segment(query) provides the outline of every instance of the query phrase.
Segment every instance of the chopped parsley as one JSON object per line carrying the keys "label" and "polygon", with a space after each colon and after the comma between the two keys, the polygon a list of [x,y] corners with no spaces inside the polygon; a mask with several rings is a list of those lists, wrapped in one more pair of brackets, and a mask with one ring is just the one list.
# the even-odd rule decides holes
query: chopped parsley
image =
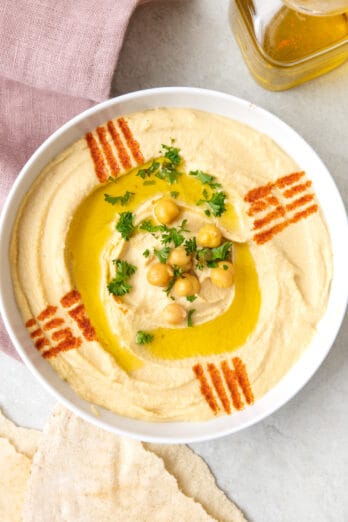
{"label": "chopped parsley", "polygon": [[169,297],[169,295],[178,277],[180,277],[183,273],[183,269],[179,267],[176,265],[174,265],[173,268],[173,277],[170,281],[168,287],[164,290]]}
{"label": "chopped parsley", "polygon": [[118,181],[117,177],[109,176],[108,181],[115,183]]}
{"label": "chopped parsley", "polygon": [[186,240],[184,244],[185,249],[187,254],[192,254],[196,252],[197,248],[196,238],[194,237],[191,238]]}
{"label": "chopped parsley", "polygon": [[139,345],[151,343],[153,341],[154,337],[154,335],[144,331],[138,331],[136,335],[136,344],[141,344]]}
{"label": "chopped parsley", "polygon": [[232,242],[227,241],[218,247],[216,247],[211,249],[211,260],[220,260],[225,261],[228,256],[229,253],[232,246]]}
{"label": "chopped parsley", "polygon": [[179,192],[177,191],[171,191],[170,193],[171,197],[175,199],[179,196]]}
{"label": "chopped parsley", "polygon": [[225,200],[227,196],[225,192],[221,191],[213,193],[210,198],[207,191],[203,189],[203,195],[204,199],[200,199],[197,203],[197,205],[201,205],[201,204],[205,203],[209,206],[212,213],[215,217],[221,216],[226,210]]}
{"label": "chopped parsley", "polygon": [[197,251],[196,255],[197,263],[197,268],[201,270],[203,270],[205,265],[210,258],[210,249],[208,248],[202,248],[198,250]]}
{"label": "chopped parsley", "polygon": [[188,311],[187,321],[187,325],[188,327],[192,327],[193,325],[192,316],[196,310],[194,309],[192,309]]}
{"label": "chopped parsley", "polygon": [[185,240],[185,238],[183,234],[182,234],[180,230],[173,227],[174,228],[168,228],[164,233],[163,231],[161,242],[165,245],[167,245],[171,243],[174,243],[175,247],[177,247],[181,245]]}
{"label": "chopped parsley", "polygon": [[139,227],[140,230],[143,230],[148,232],[152,234],[163,231],[167,228],[165,225],[155,225],[149,220],[144,220]]}
{"label": "chopped parsley", "polygon": [[145,179],[149,177],[153,174],[159,169],[160,165],[160,163],[154,160],[150,165],[148,168],[143,169],[139,169],[136,175],[137,176],[142,177],[140,178]]}
{"label": "chopped parsley", "polygon": [[221,184],[215,181],[215,177],[204,172],[200,170],[195,170],[197,171],[190,171],[188,175],[193,176],[197,179],[203,184],[207,184],[208,185],[213,189],[217,188],[221,188],[222,186]]}
{"label": "chopped parsley", "polygon": [[189,295],[191,296],[186,296],[187,301],[192,302],[197,299],[197,296],[195,295]]}
{"label": "chopped parsley", "polygon": [[150,254],[150,251],[151,250],[147,249],[141,254],[146,258],[148,258]]}
{"label": "chopped parsley", "polygon": [[166,263],[168,259],[170,251],[170,248],[168,247],[164,247],[160,250],[154,249],[154,253],[157,257],[159,259],[160,263]]}
{"label": "chopped parsley", "polygon": [[116,229],[121,235],[125,240],[129,240],[131,236],[135,229],[133,222],[133,215],[131,212],[127,211],[121,213],[118,221],[116,225]]}
{"label": "chopped parsley", "polygon": [[146,185],[155,184],[155,181],[148,179],[153,175],[162,180],[166,181],[170,184],[176,183],[179,175],[182,175],[177,169],[182,162],[182,159],[180,155],[180,149],[167,145],[163,144],[159,153],[161,157],[152,161],[148,167],[139,169],[136,175],[145,180],[143,184]]}
{"label": "chopped parsley", "polygon": [[156,177],[162,180],[166,181],[170,184],[176,183],[179,175],[181,175],[181,173],[177,170],[175,165],[171,163],[165,164],[167,163],[162,163],[160,170],[155,174]]}
{"label": "chopped parsley", "polygon": [[218,247],[212,248],[201,248],[196,251],[197,267],[201,270],[203,270],[205,265],[210,268],[214,268],[218,265],[217,261],[225,261],[228,257],[230,253],[232,245],[232,242],[227,241]]}
{"label": "chopped parsley", "polygon": [[135,194],[132,192],[126,191],[124,195],[120,196],[112,196],[108,194],[104,194],[104,200],[109,203],[113,205],[117,203],[121,203],[122,206],[126,205],[132,197]]}
{"label": "chopped parsley", "polygon": [[183,232],[188,232],[190,231],[186,228],[187,220],[185,219],[178,228],[172,227],[173,228],[166,227],[166,230],[163,231],[162,236],[161,242],[165,245],[169,243],[173,242],[175,247],[181,246],[180,245],[185,241],[185,236],[184,238]]}
{"label": "chopped parsley", "polygon": [[180,154],[180,149],[175,147],[162,144],[161,148],[160,153],[161,154],[170,161],[171,164],[176,166],[180,165],[182,160]]}
{"label": "chopped parsley", "polygon": [[207,203],[211,208],[211,210],[214,216],[217,217],[221,216],[226,210],[225,201],[226,197],[227,197],[225,192],[221,191],[217,192],[216,191],[208,201],[207,199]]}
{"label": "chopped parsley", "polygon": [[139,229],[146,231],[154,235],[159,232],[161,233],[161,241],[164,246],[169,246],[172,242],[175,247],[180,246],[185,240],[183,233],[190,231],[186,227],[187,220],[183,220],[180,226],[176,228],[174,227],[169,227],[163,224],[161,225],[154,225],[151,220],[145,220],[140,224]]}
{"label": "chopped parsley", "polygon": [[132,286],[127,282],[130,278],[135,272],[138,268],[124,260],[116,260],[116,259],[112,261],[116,267],[116,274],[114,278],[108,283],[107,287],[110,293],[116,296],[122,296],[130,292]]}

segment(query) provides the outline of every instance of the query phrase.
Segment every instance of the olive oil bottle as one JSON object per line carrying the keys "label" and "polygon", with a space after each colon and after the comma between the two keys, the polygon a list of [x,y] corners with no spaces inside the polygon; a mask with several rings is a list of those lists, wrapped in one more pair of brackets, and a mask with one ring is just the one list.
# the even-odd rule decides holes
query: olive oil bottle
{"label": "olive oil bottle", "polygon": [[[329,71],[343,63],[348,57],[348,3],[343,0],[339,0],[328,2],[324,0],[288,0],[284,3],[280,0],[232,0],[230,11],[232,28],[245,60],[256,81],[264,87],[271,90],[284,90],[316,77]],[[319,9],[320,5],[329,4],[333,8],[335,3],[342,7],[332,10]]]}

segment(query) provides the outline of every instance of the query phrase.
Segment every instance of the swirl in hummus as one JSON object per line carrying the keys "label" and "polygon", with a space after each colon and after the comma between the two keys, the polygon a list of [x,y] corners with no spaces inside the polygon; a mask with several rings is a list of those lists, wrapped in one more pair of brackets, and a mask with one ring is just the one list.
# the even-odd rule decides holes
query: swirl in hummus
{"label": "swirl in hummus", "polygon": [[14,287],[18,304],[33,342],[41,354],[82,398],[125,416],[151,421],[204,420],[223,413],[231,414],[253,403],[278,383],[310,344],[327,304],[332,272],[330,239],[310,181],[298,165],[268,137],[240,123],[223,117],[188,109],[155,109],[112,120],[94,130],[56,157],[37,178],[24,200],[15,224],[10,252]]}

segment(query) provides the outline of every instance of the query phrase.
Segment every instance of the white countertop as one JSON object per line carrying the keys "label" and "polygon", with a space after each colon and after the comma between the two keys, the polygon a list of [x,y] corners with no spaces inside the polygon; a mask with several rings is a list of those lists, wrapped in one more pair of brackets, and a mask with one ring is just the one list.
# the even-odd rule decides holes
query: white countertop
{"label": "white countertop", "polygon": [[[307,386],[291,401],[279,411],[260,423],[240,433],[215,441],[196,444],[192,447],[206,459],[217,479],[218,483],[240,506],[252,522],[348,522],[348,422],[347,409],[348,387],[348,359],[345,348],[348,341],[348,323],[347,318],[329,355]],[[295,89],[279,93],[266,91],[255,83],[248,71],[228,25],[228,1],[186,0],[182,2],[151,3],[138,8],[131,22],[113,82],[113,95],[150,87],[174,85],[195,86],[220,90],[249,100],[271,111],[295,128],[314,148],[326,164],[336,181],[346,204],[348,200],[348,103],[347,99],[348,63],[329,74]],[[0,353],[0,406],[13,420],[22,425],[41,428],[48,416],[54,401],[34,379],[23,365]]]}

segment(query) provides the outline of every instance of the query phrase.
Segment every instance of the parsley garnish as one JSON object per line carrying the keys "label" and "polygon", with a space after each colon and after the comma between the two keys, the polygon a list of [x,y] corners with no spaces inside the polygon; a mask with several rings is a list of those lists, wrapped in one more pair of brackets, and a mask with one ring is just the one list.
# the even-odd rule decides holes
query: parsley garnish
{"label": "parsley garnish", "polygon": [[143,186],[155,185],[156,183],[156,181],[154,180],[147,180],[143,182]]}
{"label": "parsley garnish", "polygon": [[164,224],[160,225],[155,225],[149,220],[144,220],[139,227],[140,230],[144,230],[154,235],[158,232],[161,232],[161,241],[163,245],[167,245],[173,243],[175,247],[179,246],[186,240],[182,232],[190,232],[186,227],[187,220],[183,220],[180,226],[176,228],[174,227],[168,227]]}
{"label": "parsley garnish", "polygon": [[166,230],[167,227],[164,225],[155,225],[149,220],[144,220],[139,227],[140,230],[144,230],[152,234],[154,234],[154,233]]}
{"label": "parsley garnish", "polygon": [[192,327],[193,326],[192,317],[193,313],[197,310],[194,309],[192,309],[188,311],[187,323],[188,327]]}
{"label": "parsley garnish", "polygon": [[186,252],[188,255],[193,253],[196,252],[197,248],[196,238],[194,237],[191,238],[186,240],[184,245]]}
{"label": "parsley garnish", "polygon": [[186,226],[187,220],[185,219],[178,228],[172,227],[173,228],[166,227],[163,231],[161,241],[165,246],[169,243],[173,242],[175,247],[176,247],[180,246],[185,240],[185,236],[184,238],[183,232],[189,232],[189,230],[185,228]]}
{"label": "parsley garnish", "polygon": [[202,248],[198,250],[197,251],[196,258],[198,262],[197,264],[197,268],[201,270],[205,269],[204,268],[205,263],[209,260],[210,253],[210,249],[208,248]]}
{"label": "parsley garnish", "polygon": [[122,212],[116,225],[116,229],[121,235],[125,240],[129,240],[135,228],[133,224],[133,215],[131,212],[127,211],[128,212]]}
{"label": "parsley garnish", "polygon": [[226,210],[225,201],[226,197],[226,193],[222,191],[216,192],[213,193],[210,199],[207,191],[203,189],[203,195],[204,199],[200,199],[197,203],[197,205],[201,205],[201,204],[205,203],[209,205],[214,216],[217,217],[221,216]]}
{"label": "parsley garnish", "polygon": [[201,270],[203,270],[205,263],[209,268],[213,268],[217,266],[217,261],[225,261],[230,253],[230,250],[232,246],[232,243],[227,241],[218,247],[212,248],[202,248],[196,251],[197,267]]}
{"label": "parsley garnish", "polygon": [[183,235],[175,228],[169,228],[162,234],[162,238],[161,242],[165,245],[169,244],[169,243],[173,242],[175,246],[176,247],[180,246],[184,241],[185,239]]}
{"label": "parsley garnish", "polygon": [[150,254],[150,251],[151,250],[147,249],[141,254],[146,258],[148,258]]}
{"label": "parsley garnish", "polygon": [[128,284],[128,281],[138,268],[124,260],[116,260],[116,259],[112,261],[116,266],[116,274],[114,278],[108,283],[107,287],[110,293],[116,296],[122,296],[130,292],[132,286]]}
{"label": "parsley garnish", "polygon": [[211,251],[211,260],[220,260],[224,261],[227,258],[231,248],[232,244],[233,243],[227,241],[218,247],[212,248]]}
{"label": "parsley garnish", "polygon": [[164,247],[160,250],[154,249],[154,253],[157,257],[159,259],[160,263],[165,263],[167,262],[170,251],[170,248],[168,247]]}
{"label": "parsley garnish", "polygon": [[178,176],[182,174],[181,173],[177,171],[175,165],[171,163],[167,164],[163,163],[160,170],[155,174],[155,176],[162,180],[166,181],[170,184],[176,183]]}
{"label": "parsley garnish", "polygon": [[108,181],[115,183],[119,180],[115,177],[111,176],[109,176]]}
{"label": "parsley garnish", "polygon": [[220,191],[220,192],[213,193],[212,197],[208,200],[207,199],[207,203],[211,208],[211,210],[214,216],[218,217],[222,215],[226,210],[225,202],[226,196],[225,192]]}
{"label": "parsley garnish", "polygon": [[189,295],[191,296],[186,296],[187,301],[192,302],[197,299],[197,296],[195,295]]}
{"label": "parsley garnish", "polygon": [[154,335],[144,331],[138,331],[136,335],[136,343],[139,344],[146,344],[150,343],[154,339]]}
{"label": "parsley garnish", "polygon": [[179,153],[180,149],[170,146],[162,144],[162,148],[159,152],[161,155],[161,160],[153,160],[149,166],[150,167],[139,169],[136,175],[140,177],[144,180],[144,185],[151,185],[155,183],[154,181],[147,179],[154,175],[160,179],[166,181],[170,184],[176,183],[178,176],[182,174],[176,168],[182,163],[182,159]]}
{"label": "parsley garnish", "polygon": [[119,202],[120,202],[122,206],[126,205],[134,194],[134,193],[128,191],[127,190],[123,196],[113,196],[106,194],[104,194],[104,200],[109,203],[113,205],[114,205]]}
{"label": "parsley garnish", "polygon": [[178,277],[180,277],[183,273],[183,269],[179,267],[176,265],[174,265],[173,268],[173,277],[170,281],[168,287],[164,290],[168,296],[174,285]]}
{"label": "parsley garnish", "polygon": [[169,159],[171,164],[176,166],[180,165],[181,162],[181,158],[179,153],[181,149],[175,147],[162,144],[162,147],[160,151],[160,154],[164,155],[165,158]]}
{"label": "parsley garnish", "polygon": [[191,171],[190,170],[189,175],[196,177],[202,184],[206,184],[210,186],[213,189],[217,188],[221,188],[223,186],[219,183],[214,181],[215,177],[204,172],[200,170],[195,170],[197,171]]}
{"label": "parsley garnish", "polygon": [[148,168],[143,169],[139,169],[136,175],[137,176],[142,177],[140,178],[145,179],[149,177],[153,174],[159,169],[160,165],[160,163],[154,160],[150,165]]}
{"label": "parsley garnish", "polygon": [[170,193],[171,197],[173,197],[175,199],[179,196],[179,192],[177,191],[171,191]]}

